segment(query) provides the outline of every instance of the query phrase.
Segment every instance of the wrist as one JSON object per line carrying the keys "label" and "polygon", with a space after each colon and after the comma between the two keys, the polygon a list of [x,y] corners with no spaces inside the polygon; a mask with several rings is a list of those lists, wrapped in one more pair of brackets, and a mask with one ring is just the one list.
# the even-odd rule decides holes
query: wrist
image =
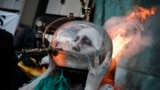
{"label": "wrist", "polygon": [[95,87],[88,85],[86,85],[84,90],[98,90],[98,87],[97,87],[93,86]]}

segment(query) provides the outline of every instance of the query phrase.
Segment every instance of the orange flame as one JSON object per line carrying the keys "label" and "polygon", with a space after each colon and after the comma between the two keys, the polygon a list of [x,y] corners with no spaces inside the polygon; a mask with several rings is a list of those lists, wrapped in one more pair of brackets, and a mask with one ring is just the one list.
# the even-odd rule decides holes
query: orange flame
{"label": "orange flame", "polygon": [[[118,30],[114,31],[116,30],[111,30],[114,29],[114,26],[112,29],[111,27],[108,31],[108,32],[111,37],[113,44],[113,53],[112,58],[116,59],[118,57],[117,55],[121,53],[122,53],[122,51],[126,44],[130,42],[131,41],[133,37],[122,37],[123,34],[127,33],[127,30],[123,29],[123,26],[122,28],[120,27],[119,26]],[[146,20],[147,18],[148,17],[155,14],[156,10],[156,9],[157,8],[153,7],[149,9],[146,9],[142,7],[135,7],[137,8],[136,11],[133,12],[125,18],[125,20],[129,20],[133,19],[138,18],[142,21]],[[115,34],[116,32],[116,36]]]}
{"label": "orange flame", "polygon": [[[113,41],[113,45],[114,49],[113,47],[113,53],[112,57],[115,58],[120,51],[122,50],[125,45],[131,41],[131,38],[125,38],[121,37],[119,34],[113,39],[112,43]],[[115,48],[116,47],[118,48]]]}
{"label": "orange flame", "polygon": [[126,19],[126,20],[134,18],[138,18],[142,21],[146,20],[146,18],[152,15],[154,15],[157,9],[156,7],[151,7],[153,8],[147,9],[142,7],[138,7],[137,5],[136,10],[137,11],[132,12]]}
{"label": "orange flame", "polygon": [[[128,31],[127,28],[121,27],[121,25],[116,25],[119,26],[118,28],[115,26],[108,28],[108,30],[106,30],[111,38],[112,39],[113,47],[112,59],[113,61],[110,66],[102,82],[103,83],[110,83],[111,85],[110,81],[114,81],[114,79],[115,69],[117,65],[120,61],[120,59],[122,55],[125,51],[126,44],[127,46],[129,42],[130,43],[133,40],[134,36],[124,36],[127,32],[128,34],[129,29]],[[156,10],[156,8],[154,7],[150,9],[146,9],[141,7],[137,7],[136,11],[135,11],[131,13],[126,17],[122,20],[124,20],[124,22],[131,21],[134,19],[137,19],[143,22],[145,20],[150,16],[155,14]],[[127,25],[126,27],[128,27]],[[116,66],[115,64],[116,62]]]}

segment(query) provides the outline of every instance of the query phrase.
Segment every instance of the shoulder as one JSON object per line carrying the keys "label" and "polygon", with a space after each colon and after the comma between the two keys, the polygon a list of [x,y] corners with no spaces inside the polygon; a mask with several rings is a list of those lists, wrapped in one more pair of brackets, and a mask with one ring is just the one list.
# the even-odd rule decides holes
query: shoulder
{"label": "shoulder", "polygon": [[3,29],[0,29],[0,37],[3,38],[11,38],[12,40],[13,36],[13,35],[7,31]]}
{"label": "shoulder", "polygon": [[[6,48],[6,49],[12,47],[13,41],[13,35],[7,31],[6,31],[2,29],[0,29],[0,37],[1,47],[0,48]],[[3,50],[4,50],[5,49],[3,49]]]}

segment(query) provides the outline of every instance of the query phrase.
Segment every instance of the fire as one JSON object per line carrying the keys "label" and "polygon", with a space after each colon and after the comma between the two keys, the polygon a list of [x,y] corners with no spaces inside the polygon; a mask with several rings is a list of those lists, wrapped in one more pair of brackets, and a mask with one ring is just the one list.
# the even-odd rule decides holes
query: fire
{"label": "fire", "polygon": [[[119,55],[121,51],[121,54],[123,49],[132,39],[133,38],[135,37],[124,37],[123,35],[129,32],[130,31],[125,29],[128,29],[123,27],[118,26],[120,27],[116,30],[111,30],[116,28],[112,27],[113,28],[109,28],[108,32],[111,37],[113,44],[113,53],[112,58],[117,58],[117,55]],[[123,19],[125,23],[126,22],[130,21],[134,19],[140,19],[138,20],[143,21],[147,19],[147,17],[148,17],[155,14],[156,10],[156,9],[155,7],[148,9],[146,9],[142,7],[136,7],[137,9],[131,13],[126,17]],[[128,27],[127,24],[126,27]],[[116,36],[115,34],[116,32]]]}
{"label": "fire", "polygon": [[[122,19],[111,19],[107,21],[105,25],[106,25],[107,28],[107,31],[112,40],[113,46],[112,60],[113,60],[102,82],[102,83],[106,83],[113,84],[109,81],[113,81],[114,83],[114,79],[115,69],[117,65],[120,61],[122,55],[125,54],[129,55],[127,50],[131,50],[127,48],[131,48],[132,50],[132,45],[130,45],[134,43],[136,44],[138,42],[134,42],[141,38],[141,32],[142,32],[144,28],[143,26],[143,22],[150,16],[155,14],[156,10],[156,8],[155,7],[148,9],[141,7],[136,7],[136,10],[132,12],[128,15],[124,17],[120,18]],[[110,23],[114,25],[108,25],[110,24]],[[109,27],[107,27],[107,26],[111,26]],[[142,29],[141,27],[142,25]],[[114,21],[114,24],[113,23]],[[134,50],[133,51],[134,53]]]}
{"label": "fire", "polygon": [[146,20],[146,18],[152,15],[154,15],[157,9],[156,7],[151,7],[153,8],[148,9],[141,7],[139,7],[137,6],[135,11],[131,13],[127,18],[126,16],[127,21],[129,19],[138,18],[142,21]]}
{"label": "fire", "polygon": [[114,52],[112,56],[114,59],[118,53],[122,50],[125,45],[131,41],[131,38],[124,38],[120,35],[118,35],[113,39],[112,43],[113,41],[113,47],[117,47],[118,48],[113,48],[113,52]]}

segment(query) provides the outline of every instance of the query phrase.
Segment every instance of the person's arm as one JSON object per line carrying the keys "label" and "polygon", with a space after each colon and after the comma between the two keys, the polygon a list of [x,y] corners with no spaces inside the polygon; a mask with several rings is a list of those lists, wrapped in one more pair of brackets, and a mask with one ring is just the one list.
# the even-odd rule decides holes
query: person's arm
{"label": "person's arm", "polygon": [[9,60],[5,62],[8,62],[3,64],[7,64],[5,66],[7,67],[4,67],[9,69],[6,71],[10,73],[8,73],[9,75],[8,79],[10,79],[6,81],[8,81],[8,86],[10,89],[8,90],[16,90],[17,88],[17,78],[18,80],[17,74],[17,70],[18,66],[17,68],[17,63],[18,59],[17,61],[15,50],[13,46],[13,38],[12,34],[8,34],[7,36],[6,34],[6,39],[8,39],[7,42],[8,42],[6,50],[7,53],[5,54],[7,54],[6,57],[7,55],[6,60]]}
{"label": "person's arm", "polygon": [[108,52],[105,59],[102,63],[103,64],[99,65],[99,61],[98,56],[100,56],[96,54],[96,56],[94,62],[95,66],[93,67],[89,59],[88,58],[89,67],[89,71],[86,82],[85,90],[98,90],[101,82],[105,74],[107,69],[108,69],[110,61],[111,58],[109,57],[111,53],[112,52]]}

